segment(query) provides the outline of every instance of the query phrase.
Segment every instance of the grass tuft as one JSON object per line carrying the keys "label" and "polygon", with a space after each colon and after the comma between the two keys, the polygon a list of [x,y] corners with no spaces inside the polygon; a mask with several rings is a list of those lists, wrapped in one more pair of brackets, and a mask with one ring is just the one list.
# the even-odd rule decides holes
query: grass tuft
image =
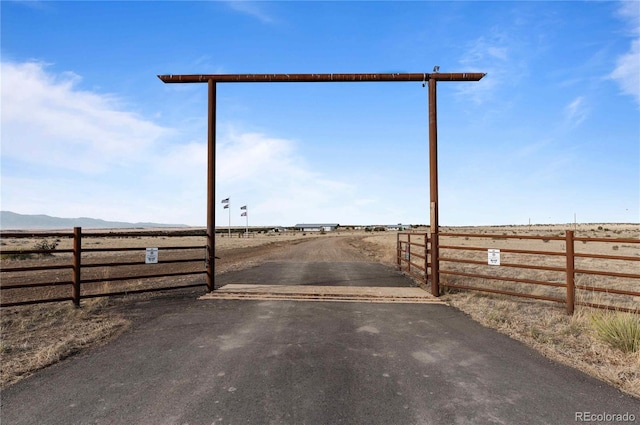
{"label": "grass tuft", "polygon": [[640,351],[640,317],[632,313],[616,312],[601,312],[594,314],[591,318],[591,323],[598,337],[612,346],[626,353],[632,353]]}

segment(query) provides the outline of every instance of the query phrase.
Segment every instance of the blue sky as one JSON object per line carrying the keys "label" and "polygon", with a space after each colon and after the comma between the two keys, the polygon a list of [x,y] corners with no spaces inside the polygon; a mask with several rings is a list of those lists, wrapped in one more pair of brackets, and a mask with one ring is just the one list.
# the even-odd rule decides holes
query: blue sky
{"label": "blue sky", "polygon": [[[487,72],[483,81],[438,83],[440,224],[449,225],[555,223],[582,222],[640,222],[640,2],[484,2],[439,1],[427,2],[297,2],[179,1],[106,2],[0,1],[1,7],[1,208],[19,213],[202,225],[206,224],[206,84],[166,85],[156,78],[157,74],[429,72],[438,64],[441,72]],[[248,205],[250,225],[291,225],[301,222],[335,222],[343,224],[429,223],[429,193],[427,91],[420,83],[300,83],[292,84],[218,84],[216,224],[227,225],[228,216],[219,200],[230,196],[232,225],[244,225],[239,206]]]}

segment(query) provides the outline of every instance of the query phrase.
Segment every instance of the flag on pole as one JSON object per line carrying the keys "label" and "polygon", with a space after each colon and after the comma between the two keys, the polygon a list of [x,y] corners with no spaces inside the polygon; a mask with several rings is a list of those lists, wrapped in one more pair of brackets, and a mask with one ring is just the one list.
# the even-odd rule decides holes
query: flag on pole
{"label": "flag on pole", "polygon": [[247,210],[247,206],[245,206],[247,205],[243,206],[239,209],[243,210]]}
{"label": "flag on pole", "polygon": [[229,205],[225,205],[224,208],[224,209],[228,209],[229,207]]}
{"label": "flag on pole", "polygon": [[230,198],[225,198],[227,199],[224,199],[220,202],[222,203],[226,203],[228,204],[230,200]]}
{"label": "flag on pole", "polygon": [[247,216],[247,212],[244,212],[240,215],[243,216]]}

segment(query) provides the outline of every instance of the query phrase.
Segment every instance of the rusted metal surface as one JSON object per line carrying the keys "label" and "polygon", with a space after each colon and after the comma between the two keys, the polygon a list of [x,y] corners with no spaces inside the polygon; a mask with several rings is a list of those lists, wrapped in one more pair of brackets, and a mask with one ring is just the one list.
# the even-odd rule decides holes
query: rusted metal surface
{"label": "rusted metal surface", "polygon": [[[583,258],[606,259],[613,260],[634,261],[640,261],[640,257],[622,256],[616,255],[594,254],[579,253],[575,253],[574,256]],[[617,240],[614,242],[619,243]]]}
{"label": "rusted metal surface", "polygon": [[72,279],[73,283],[72,296],[73,302],[76,307],[80,306],[81,290],[80,286],[81,284],[81,275],[82,241],[82,232],[80,227],[74,227],[73,270],[73,275]]}
{"label": "rusted metal surface", "polygon": [[[593,238],[576,238],[573,231],[568,230],[564,237],[502,235],[466,234],[446,233],[446,236],[488,239],[537,239],[542,241],[557,240],[565,241],[562,251],[546,251],[501,249],[501,253],[514,253],[541,256],[564,256],[566,260],[565,268],[557,267],[533,265],[529,264],[501,263],[499,267],[512,267],[526,269],[533,269],[565,273],[565,283],[535,281],[530,279],[508,278],[500,276],[492,276],[476,273],[468,273],[453,271],[440,271],[441,274],[455,275],[463,277],[499,280],[521,283],[527,283],[560,287],[566,287],[565,303],[568,314],[573,314],[576,304],[576,290],[581,290],[629,296],[639,296],[640,292],[585,285],[575,285],[576,274],[589,274],[617,278],[627,278],[640,279],[640,274],[601,270],[589,270],[575,267],[575,257],[638,261],[637,258],[624,256],[580,253],[575,253],[575,241],[618,243],[623,240],[627,241],[629,239]],[[482,265],[482,261],[441,257],[440,261],[456,263]],[[448,245],[439,247],[443,249],[478,251],[485,251],[487,247],[471,247]],[[459,287],[459,285],[447,284],[443,286]],[[516,296],[525,296],[515,292]],[[480,289],[475,290],[484,290],[488,288]]]}
{"label": "rusted metal surface", "polygon": [[[492,280],[504,281],[521,283],[537,285],[557,287],[563,287],[567,286],[563,283],[543,281],[528,279],[507,277],[476,273],[471,273],[454,271],[446,270],[440,270],[440,274],[444,274],[458,276],[473,278],[478,278]],[[442,283],[441,285],[449,287],[451,285]]]}
{"label": "rusted metal surface", "polygon": [[590,274],[596,275],[616,277],[625,278],[640,279],[640,275],[636,274],[605,271],[596,270],[582,269],[574,269],[575,273]]}
{"label": "rusted metal surface", "polygon": [[[80,228],[74,228],[74,232],[27,232],[0,232],[0,237],[5,238],[15,235],[19,238],[39,239],[48,237],[73,238],[73,249],[35,250],[28,250],[34,253],[51,254],[71,253],[71,256],[62,256],[49,265],[36,264],[28,266],[8,267],[0,268],[3,275],[0,287],[2,291],[2,307],[65,301],[72,301],[77,307],[81,299],[98,296],[110,296],[114,293],[95,294],[82,294],[80,291],[84,284],[100,283],[183,276],[200,275],[206,272],[201,265],[198,270],[182,271],[170,271],[165,268],[174,264],[195,264],[202,264],[203,259],[201,255],[204,245],[159,247],[161,250],[187,252],[186,250],[198,250],[201,258],[189,258],[165,259],[157,264],[166,267],[153,274],[129,269],[125,266],[144,266],[144,261],[90,262],[82,258],[82,254],[109,252],[133,252],[144,253],[145,247],[101,248],[82,248],[82,241],[90,236],[101,239],[148,236],[204,237],[203,231],[143,232],[129,232],[83,233]],[[111,270],[122,266],[125,271],[118,276],[98,277],[87,276],[83,279],[83,270],[102,268]],[[204,286],[203,282],[189,286],[181,285],[166,286],[134,290],[126,290],[121,293],[132,293],[176,289],[194,286]],[[69,297],[60,297],[60,291],[53,294],[45,292],[46,288],[66,289],[61,286],[70,286]],[[51,271],[61,270],[64,274],[57,274],[55,282],[51,280],[53,276],[41,274]],[[27,250],[14,250],[16,254],[26,253]],[[4,254],[12,252],[13,251],[3,251]],[[66,264],[59,264],[62,260]],[[41,281],[44,277],[48,281]]]}
{"label": "rusted metal surface", "polygon": [[431,276],[431,285],[432,295],[439,296],[440,290],[440,281],[439,277],[440,273],[439,260],[439,234],[436,232],[432,232],[430,238],[431,243],[430,248],[430,252],[431,260],[430,264]]}
{"label": "rusted metal surface", "polygon": [[[428,253],[428,234],[416,232],[398,232],[397,237],[397,260],[398,270],[412,277],[416,280],[426,285],[429,280]],[[415,242],[411,240],[412,236],[424,238],[425,243]],[[415,257],[423,260],[422,264],[410,261]],[[419,253],[411,249],[411,247],[417,247]],[[414,270],[418,270],[424,273],[424,275],[414,272]],[[409,259],[405,258],[407,251],[409,252]],[[406,237],[406,241],[400,238]]]}
{"label": "rusted metal surface", "polygon": [[585,237],[575,237],[574,239],[575,241],[592,242],[607,242],[625,243],[640,244],[640,239],[618,238],[614,239],[610,238]]}
{"label": "rusted metal surface", "polygon": [[[207,226],[207,286],[210,291],[214,290],[214,259],[215,257],[215,168],[216,106],[215,96],[217,83],[266,83],[289,82],[415,82],[422,81],[423,85],[429,84],[429,117],[431,192],[431,231],[438,234],[437,177],[437,160],[436,147],[437,143],[436,96],[436,81],[478,81],[484,77],[486,73],[435,73],[366,73],[298,74],[212,74],[158,75],[159,79],[165,83],[208,83],[208,165]],[[433,245],[434,255],[432,260],[435,264],[432,283],[435,288],[434,294],[438,294],[438,243]]]}
{"label": "rusted metal surface", "polygon": [[[567,268],[561,267],[545,266],[541,266],[525,264],[513,263],[509,263],[501,262],[500,265],[502,267],[506,267],[528,269],[561,272],[565,272]],[[488,263],[485,261],[459,259],[447,257],[440,257],[440,262],[452,262],[466,264],[485,265]],[[501,250],[501,252],[508,252],[505,250]],[[482,250],[486,252],[486,248]]]}
{"label": "rusted metal surface", "polygon": [[483,288],[466,285],[450,284],[442,285],[452,288],[471,290],[508,295],[519,297],[541,300],[561,303],[565,303],[565,300],[557,298],[537,295],[522,293],[511,291],[501,290],[490,288]]}
{"label": "rusted metal surface", "polygon": [[211,81],[215,83],[266,83],[289,82],[417,82],[438,81],[478,81],[484,77],[486,73],[345,73],[328,74],[323,74],[194,74],[172,75],[158,75],[159,79],[165,83],[207,83]]}
{"label": "rusted metal surface", "polygon": [[0,307],[10,307],[26,305],[31,305],[48,303],[59,302],[73,301],[72,297],[57,297],[59,298],[43,299],[33,300],[14,302],[4,302],[0,303]]}
{"label": "rusted metal surface", "polygon": [[206,278],[207,288],[209,292],[213,291],[215,287],[214,279],[215,273],[215,238],[215,178],[216,156],[216,84],[215,80],[208,78],[208,157],[207,180],[207,240],[206,263]]}
{"label": "rusted metal surface", "polygon": [[[440,232],[440,236],[453,237],[467,237],[476,238],[499,239],[513,239],[534,240],[538,240],[545,239],[543,240],[565,241],[567,237],[557,236],[551,236],[529,235],[517,235],[495,234],[462,233]],[[607,241],[611,241],[609,238]],[[574,240],[578,240],[577,238]]]}
{"label": "rusted metal surface", "polygon": [[612,288],[608,288],[596,287],[588,285],[575,285],[575,288],[583,290],[593,291],[597,292],[617,294],[623,295],[627,295],[640,297],[640,292],[635,291],[631,291],[617,290]]}
{"label": "rusted metal surface", "polygon": [[430,229],[432,241],[436,241],[431,246],[431,280],[432,294],[439,297],[439,236],[439,210],[438,179],[437,133],[437,95],[436,88],[437,80],[428,80],[428,95],[429,149],[430,196]]}
{"label": "rusted metal surface", "polygon": [[132,231],[121,231],[98,232],[83,232],[83,236],[86,238],[103,238],[116,237],[121,238],[144,237],[167,237],[171,238],[176,237],[202,237],[206,236],[206,229],[198,230],[191,230],[154,230]]}
{"label": "rusted metal surface", "polygon": [[59,237],[72,238],[74,234],[67,232],[51,232],[47,231],[37,232],[28,232],[2,231],[0,234],[0,239],[10,238],[13,239],[29,239],[47,237]]}
{"label": "rusted metal surface", "polygon": [[65,269],[69,269],[73,268],[73,265],[67,264],[65,265],[54,265],[38,266],[16,267],[4,267],[0,268],[0,272],[5,273],[15,272],[34,271],[56,270]]}
{"label": "rusted metal surface", "polygon": [[[131,266],[138,266],[142,263],[139,261],[131,262],[113,262],[91,263],[83,263],[81,268],[87,269],[91,268],[108,267]],[[203,261],[201,257],[197,259],[187,259],[165,260],[160,260],[156,263],[161,265],[166,264],[189,263],[200,263]]]}
{"label": "rusted metal surface", "polygon": [[424,259],[428,257],[425,255],[418,254],[414,252],[412,252],[411,255],[411,257],[416,257],[424,260]]}
{"label": "rusted metal surface", "polygon": [[[563,252],[555,251],[542,251],[530,250],[508,249],[502,249],[501,247],[501,252],[507,253],[530,254],[534,255],[557,256],[563,256],[567,255]],[[449,245],[441,245],[440,248],[443,249],[468,250],[471,251],[486,251],[488,247],[472,247]]]}
{"label": "rusted metal surface", "polygon": [[[598,287],[590,285],[575,285],[576,274],[605,276],[615,278],[640,279],[640,274],[614,271],[576,268],[575,263],[575,257],[627,261],[640,261],[639,257],[615,255],[580,253],[575,252],[575,241],[591,242],[624,243],[621,241],[639,244],[640,240],[601,238],[576,238],[573,231],[567,231],[564,237],[551,236],[511,235],[501,235],[445,232],[432,235],[431,246],[436,245],[436,241],[439,236],[443,236],[455,238],[463,237],[467,238],[490,239],[518,239],[537,240],[544,242],[552,240],[565,242],[561,251],[545,251],[518,249],[500,248],[500,252],[535,256],[564,257],[566,262],[564,267],[533,264],[528,263],[500,262],[500,268],[511,268],[559,273],[564,273],[564,282],[538,280],[504,276],[492,274],[474,273],[452,270],[436,270],[439,275],[457,276],[472,279],[483,279],[546,286],[558,288],[566,288],[566,294],[563,299],[492,288],[457,284],[452,282],[443,283],[439,282],[441,286],[462,289],[475,290],[565,303],[568,314],[573,314],[576,305],[588,305],[600,308],[616,309],[617,307],[604,304],[585,303],[576,301],[576,290],[587,291],[633,297],[640,297],[640,292],[635,290],[615,289],[607,287]],[[437,263],[432,260],[429,268],[432,276],[435,268],[440,263],[455,263],[482,266],[487,266],[487,262],[474,259],[439,256]],[[487,252],[487,247],[451,245],[437,245],[439,249],[479,252]],[[398,235],[399,246],[413,242],[401,241]],[[402,251],[398,250],[398,262],[401,262]],[[638,311],[633,309],[624,308],[619,308],[624,311]],[[427,251],[433,255],[433,248]],[[491,269],[492,273],[498,269]]]}
{"label": "rusted metal surface", "polygon": [[41,254],[62,253],[71,253],[74,251],[71,249],[28,249],[8,250],[0,250],[0,254]]}
{"label": "rusted metal surface", "polygon": [[50,281],[48,282],[43,282],[20,284],[3,284],[0,288],[3,289],[21,289],[28,288],[45,287],[49,287],[64,286],[73,285],[73,281]]}
{"label": "rusted metal surface", "polygon": [[[146,247],[121,247],[119,248],[85,248],[81,251],[88,253],[93,252],[123,252],[140,251],[144,251]],[[204,248],[202,245],[196,245],[194,246],[178,246],[160,247],[160,249],[165,250],[195,250]],[[55,252],[62,252],[60,251],[52,251]]]}

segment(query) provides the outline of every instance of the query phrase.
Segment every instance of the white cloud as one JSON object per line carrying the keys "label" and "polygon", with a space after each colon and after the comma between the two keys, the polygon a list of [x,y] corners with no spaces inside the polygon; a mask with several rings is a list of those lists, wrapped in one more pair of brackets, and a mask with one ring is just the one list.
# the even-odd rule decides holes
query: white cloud
{"label": "white cloud", "polygon": [[588,109],[587,104],[583,96],[579,96],[571,102],[564,108],[565,120],[570,127],[575,127],[581,124],[586,118],[588,114]]}
{"label": "white cloud", "polygon": [[20,63],[5,62],[1,64],[2,76],[1,97],[3,106],[1,118],[2,130],[2,154],[4,159],[18,160],[43,166],[80,171],[87,173],[105,172],[113,164],[125,164],[147,151],[160,139],[169,134],[169,130],[122,109],[117,99],[113,96],[85,91],[78,88],[81,79],[78,75],[69,72],[56,75],[47,71],[46,64],[35,62]]}
{"label": "white cloud", "polygon": [[[2,208],[22,213],[47,214],[68,217],[88,216],[110,220],[147,221],[204,225],[206,221],[206,182],[207,156],[206,133],[199,139],[185,140],[178,130],[166,128],[126,110],[116,97],[80,89],[81,77],[72,73],[53,73],[42,63],[7,63],[2,63]],[[295,221],[342,221],[361,222],[377,197],[359,195],[355,185],[341,181],[339,176],[326,177],[299,155],[296,141],[230,128],[218,134],[216,182],[217,195],[232,196],[235,205],[250,204],[253,223],[291,225]],[[221,220],[227,216],[220,213]]]}
{"label": "white cloud", "polygon": [[256,18],[264,23],[270,24],[274,22],[274,18],[264,10],[263,4],[254,1],[236,0],[231,0],[226,2],[231,8],[237,11],[251,16]]}
{"label": "white cloud", "polygon": [[[481,81],[471,84],[460,84],[458,88],[458,94],[465,98],[471,100],[480,105],[495,100],[498,91],[510,86],[515,85],[528,74],[525,52],[532,49],[522,46],[528,41],[518,37],[516,29],[493,29],[489,34],[471,41],[459,61],[462,68],[467,72],[483,72],[487,74]],[[514,32],[511,35],[508,31]]]}
{"label": "white cloud", "polygon": [[[182,146],[176,142],[178,131],[163,127],[126,109],[116,97],[80,89],[81,77],[71,72],[53,73],[47,65],[37,62],[16,63],[2,62],[1,125],[2,151],[2,208],[22,213],[47,214],[69,217],[88,216],[112,220],[192,223],[200,220],[189,210],[188,203],[198,192],[198,184],[193,185],[192,171],[201,161],[191,145]],[[177,176],[171,173],[181,168],[185,175]],[[168,164],[175,168],[162,168]]]}
{"label": "white cloud", "polygon": [[[276,138],[258,133],[244,133],[232,129],[219,137],[217,153],[216,188],[219,199],[231,196],[233,205],[249,204],[252,217],[260,217],[260,222],[273,224],[292,225],[292,221],[336,221],[345,220],[362,212],[356,198],[357,189],[354,185],[331,178],[313,170],[313,166],[297,154],[297,144],[293,141],[281,138]],[[217,219],[219,225],[226,224],[226,214],[220,214]],[[236,219],[232,210],[232,220],[240,222],[239,213]]]}
{"label": "white cloud", "polygon": [[618,9],[617,13],[620,18],[625,21],[628,26],[630,35],[635,38],[631,42],[629,50],[617,58],[615,70],[608,76],[617,82],[623,94],[632,96],[640,106],[640,4],[636,1],[622,1]]}
{"label": "white cloud", "polygon": [[624,94],[632,96],[639,105],[640,103],[640,38],[632,41],[630,50],[625,54],[618,57],[616,63],[616,67],[610,75],[610,77],[616,81]]}

